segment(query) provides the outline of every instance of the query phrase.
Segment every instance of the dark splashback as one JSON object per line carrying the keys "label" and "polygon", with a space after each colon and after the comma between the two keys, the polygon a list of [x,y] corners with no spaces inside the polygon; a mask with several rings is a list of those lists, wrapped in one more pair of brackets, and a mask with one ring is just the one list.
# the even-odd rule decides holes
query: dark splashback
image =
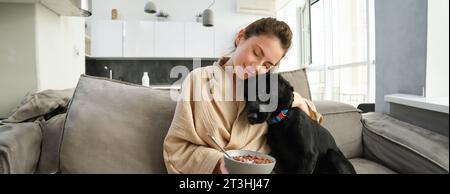
{"label": "dark splashback", "polygon": [[[150,79],[150,85],[169,85],[173,83],[181,77],[179,74],[179,78],[170,78],[170,72],[173,67],[178,66],[183,66],[187,67],[191,72],[193,68],[193,60],[105,60],[87,59],[86,62],[86,73],[87,75],[103,77],[109,78],[109,70],[104,69],[104,66],[109,66],[113,71],[113,79],[124,81],[137,84],[141,84],[142,80],[143,72],[148,72]],[[218,59],[210,59],[206,60],[201,60],[201,67],[211,65]]]}

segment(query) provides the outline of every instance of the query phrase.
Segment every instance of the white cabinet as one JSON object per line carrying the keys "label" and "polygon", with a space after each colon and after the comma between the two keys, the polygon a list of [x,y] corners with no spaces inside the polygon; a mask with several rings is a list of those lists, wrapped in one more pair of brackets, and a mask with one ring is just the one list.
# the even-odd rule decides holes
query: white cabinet
{"label": "white cabinet", "polygon": [[143,21],[125,21],[95,20],[91,22],[91,57],[96,58],[115,58],[119,57],[142,58],[192,58],[196,57],[205,58],[216,58],[221,57],[231,52],[234,48],[234,40],[242,25],[234,23],[221,23],[217,24],[213,27],[205,27],[200,23],[189,22],[185,23],[181,22],[165,22]]}
{"label": "white cabinet", "polygon": [[124,46],[124,57],[155,57],[155,22],[145,21],[124,21],[124,38],[123,42]]}
{"label": "white cabinet", "polygon": [[92,51],[92,57],[123,57],[123,21],[106,21],[99,20],[97,21],[91,21],[91,25]]}
{"label": "white cabinet", "polygon": [[174,22],[155,22],[155,57],[184,57],[185,55],[184,48],[185,50],[185,39],[184,41],[185,33],[185,27],[184,23]]}
{"label": "white cabinet", "polygon": [[214,26],[215,29],[214,33],[214,56],[218,58],[230,53],[234,48],[234,44],[235,38],[240,29],[238,24],[228,23],[221,23]]}
{"label": "white cabinet", "polygon": [[205,27],[200,23],[185,23],[185,57],[214,57],[214,27]]}

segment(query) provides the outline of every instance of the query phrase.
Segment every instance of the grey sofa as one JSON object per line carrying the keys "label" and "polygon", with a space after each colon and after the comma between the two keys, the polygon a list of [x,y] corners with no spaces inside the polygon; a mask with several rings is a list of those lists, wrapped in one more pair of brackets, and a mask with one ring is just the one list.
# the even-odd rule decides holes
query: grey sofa
{"label": "grey sofa", "polygon": [[[122,82],[87,76],[82,75],[68,106],[67,113],[59,114],[46,121],[0,125],[0,173],[166,173],[163,158],[163,141],[172,119],[176,104],[169,97],[173,91],[163,90],[156,90]],[[448,155],[446,157],[447,165],[436,165],[432,158],[423,156],[419,151],[408,152],[408,157],[392,159],[393,153],[402,153],[415,148],[406,148],[401,143],[392,141],[390,135],[381,135],[368,125],[363,124],[362,116],[359,110],[350,105],[329,101],[315,101],[316,108],[324,115],[323,124],[331,132],[340,148],[355,166],[357,173],[448,173]],[[285,78],[293,84],[295,90],[306,98],[311,99],[310,92],[305,70],[294,71],[282,73]],[[411,160],[418,160],[417,164],[424,164],[433,170],[424,169],[417,165],[413,165],[408,168],[403,168],[405,162],[410,164]],[[368,136],[366,130],[372,130]],[[397,146],[394,152],[388,152]],[[448,153],[448,137],[446,149]],[[445,164],[445,155],[443,159]]]}

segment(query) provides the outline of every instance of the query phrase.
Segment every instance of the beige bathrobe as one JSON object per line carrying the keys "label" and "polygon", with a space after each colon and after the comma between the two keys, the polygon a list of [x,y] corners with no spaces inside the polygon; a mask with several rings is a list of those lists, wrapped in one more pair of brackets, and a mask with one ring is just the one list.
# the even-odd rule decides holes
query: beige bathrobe
{"label": "beige bathrobe", "polygon": [[[218,161],[223,155],[207,134],[213,135],[226,150],[238,149],[258,151],[259,152],[267,153],[271,150],[266,143],[265,135],[268,127],[266,123],[250,125],[244,113],[245,102],[241,100],[227,101],[222,98],[214,98],[218,96],[225,96],[224,92],[234,91],[231,83],[224,83],[228,81],[232,83],[232,75],[224,71],[223,67],[218,64],[223,64],[225,60],[221,59],[219,62],[215,62],[214,65],[196,69],[190,73],[184,81],[182,87],[182,93],[178,101],[174,117],[167,135],[164,142],[164,157],[165,163],[168,173],[212,173]],[[319,122],[321,121],[321,115],[316,112],[313,104],[307,100],[308,107],[312,118]],[[197,90],[201,90],[204,94],[211,94],[211,100],[199,100],[194,96]],[[221,75],[224,79],[218,79]],[[226,79],[228,75],[230,79]]]}

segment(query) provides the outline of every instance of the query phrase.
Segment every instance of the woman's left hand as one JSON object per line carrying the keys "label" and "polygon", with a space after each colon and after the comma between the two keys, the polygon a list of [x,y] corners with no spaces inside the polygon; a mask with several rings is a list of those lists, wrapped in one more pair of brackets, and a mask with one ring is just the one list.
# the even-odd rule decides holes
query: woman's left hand
{"label": "woman's left hand", "polygon": [[214,169],[213,174],[229,174],[229,173],[225,166],[224,158],[222,158],[224,157],[220,158]]}

